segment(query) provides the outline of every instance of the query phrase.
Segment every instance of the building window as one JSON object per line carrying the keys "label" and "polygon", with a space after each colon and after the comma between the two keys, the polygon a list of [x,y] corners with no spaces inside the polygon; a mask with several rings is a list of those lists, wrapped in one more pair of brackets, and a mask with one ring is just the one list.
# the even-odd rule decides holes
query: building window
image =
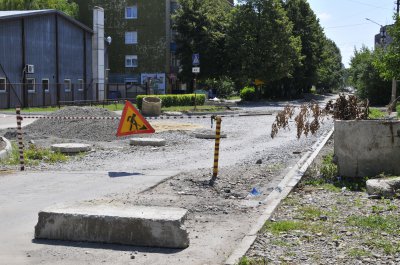
{"label": "building window", "polygon": [[84,91],[84,80],[82,79],[78,79],[78,91]]}
{"label": "building window", "polygon": [[0,78],[0,92],[6,92],[6,78]]}
{"label": "building window", "polygon": [[138,62],[137,55],[126,55],[125,58],[125,67],[127,67],[131,68],[136,67],[138,66]]}
{"label": "building window", "polygon": [[137,6],[130,6],[125,8],[125,18],[128,19],[136,19],[137,17]]}
{"label": "building window", "polygon": [[135,31],[131,32],[125,32],[125,44],[137,44],[137,32]]}
{"label": "building window", "polygon": [[65,79],[64,82],[64,91],[67,92],[71,92],[71,80],[69,79]]}
{"label": "building window", "polygon": [[26,81],[26,86],[28,93],[33,93],[37,92],[35,90],[35,78],[27,78]]}
{"label": "building window", "polygon": [[49,93],[50,92],[49,85],[49,79],[42,79],[42,89],[45,93]]}

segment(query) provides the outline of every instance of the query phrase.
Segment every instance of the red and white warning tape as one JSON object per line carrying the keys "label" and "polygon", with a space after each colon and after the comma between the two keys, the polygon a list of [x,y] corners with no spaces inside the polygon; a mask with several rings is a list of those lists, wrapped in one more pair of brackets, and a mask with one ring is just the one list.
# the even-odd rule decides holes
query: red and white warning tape
{"label": "red and white warning tape", "polygon": [[50,116],[31,116],[21,115],[22,118],[27,119],[45,119],[64,120],[118,120],[121,118],[119,117],[68,117]]}
{"label": "red and white warning tape", "polygon": [[[24,114],[20,115],[23,119],[42,119],[65,120],[120,120],[120,117],[74,117],[70,116],[66,117],[54,116],[33,116]],[[184,118],[191,119],[209,119],[213,116],[211,115],[208,116],[204,115],[182,115],[178,116],[153,116],[145,117],[147,121],[148,120],[155,120],[162,119],[160,120],[169,119],[186,119]],[[235,114],[217,115],[222,118],[231,117],[238,117],[259,116],[263,116],[272,115],[272,113],[244,113],[240,114]]]}

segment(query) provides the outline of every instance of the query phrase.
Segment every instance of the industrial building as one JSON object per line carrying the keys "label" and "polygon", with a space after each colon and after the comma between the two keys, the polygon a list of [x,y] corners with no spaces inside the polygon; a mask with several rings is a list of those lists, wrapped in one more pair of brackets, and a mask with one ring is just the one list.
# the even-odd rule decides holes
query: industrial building
{"label": "industrial building", "polygon": [[18,106],[24,107],[47,106],[53,106],[62,102],[97,99],[96,88],[93,82],[92,67],[92,39],[93,31],[88,27],[59,11],[53,10],[36,10],[32,11],[0,11],[0,108],[8,108]]}

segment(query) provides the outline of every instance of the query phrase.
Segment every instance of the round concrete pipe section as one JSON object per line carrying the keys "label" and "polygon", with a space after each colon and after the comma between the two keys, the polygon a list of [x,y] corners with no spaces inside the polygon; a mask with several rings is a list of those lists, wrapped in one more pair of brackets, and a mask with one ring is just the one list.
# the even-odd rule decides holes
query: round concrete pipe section
{"label": "round concrete pipe section", "polygon": [[7,159],[11,153],[12,149],[12,146],[8,139],[7,139],[4,137],[0,137],[0,160]]}
{"label": "round concrete pipe section", "polygon": [[161,115],[161,108],[162,102],[160,98],[152,97],[144,97],[142,101],[142,114],[152,116],[157,116]]}
{"label": "round concrete pipe section", "polygon": [[55,144],[51,146],[51,149],[54,151],[66,154],[74,154],[83,152],[87,152],[91,150],[91,149],[90,145],[86,144],[76,143],[63,143],[59,144]]}
{"label": "round concrete pipe section", "polygon": [[151,138],[131,138],[130,141],[130,145],[137,146],[164,146],[166,145],[166,141],[165,139]]}
{"label": "round concrete pipe section", "polygon": [[[203,131],[195,132],[195,136],[196,138],[205,139],[215,139],[216,137],[216,132],[213,130],[206,130],[208,131]],[[223,133],[221,133],[220,136],[220,138],[227,138],[227,135]]]}

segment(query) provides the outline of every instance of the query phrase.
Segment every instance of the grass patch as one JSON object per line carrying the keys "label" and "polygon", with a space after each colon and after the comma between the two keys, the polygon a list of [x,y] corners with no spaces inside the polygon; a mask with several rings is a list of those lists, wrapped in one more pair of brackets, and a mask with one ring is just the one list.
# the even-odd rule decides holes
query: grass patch
{"label": "grass patch", "polygon": [[273,221],[267,221],[264,225],[263,229],[272,233],[273,234],[277,235],[280,233],[285,233],[296,230],[309,231],[307,232],[317,233],[322,232],[322,233],[326,232],[330,230],[330,227],[325,224],[327,223],[322,223],[318,222],[314,223],[310,223],[309,221],[303,221],[287,220],[284,220],[280,221],[271,222]]}
{"label": "grass patch", "polygon": [[[59,108],[57,107],[33,107],[31,108],[25,108],[21,109],[21,113],[42,112],[53,112],[59,110]],[[7,113],[14,113],[16,112],[15,109],[5,109],[1,111]]]}
{"label": "grass patch", "polygon": [[338,176],[338,169],[337,165],[333,163],[333,154],[329,154],[324,157],[320,167],[319,168],[319,175],[313,174],[304,179],[301,185],[307,185],[319,187],[333,192],[339,192],[344,187],[352,191],[364,191],[366,186],[367,177],[362,178],[358,177],[351,178],[341,177]]}
{"label": "grass patch", "polygon": [[269,231],[276,235],[282,232],[289,232],[295,230],[306,230],[308,225],[304,222],[300,221],[286,220],[282,220],[284,221],[274,221],[276,222],[267,221],[264,225],[264,229]]}
{"label": "grass patch", "polygon": [[394,233],[398,233],[400,226],[400,216],[388,215],[385,216],[373,214],[372,215],[366,216],[353,215],[347,218],[346,223],[350,226],[357,227],[368,230],[373,233],[378,233],[385,232],[389,234]]}
{"label": "grass patch", "polygon": [[[40,148],[33,145],[28,146],[30,147],[24,149],[24,156],[26,165],[37,165],[42,162],[51,164],[59,162],[64,162],[68,160],[67,156],[59,152],[54,152],[49,149],[45,148]],[[10,158],[1,161],[0,163],[8,165],[19,165],[20,161],[19,160],[19,150],[17,145],[14,142],[13,145],[12,152]]]}
{"label": "grass patch", "polygon": [[382,250],[385,254],[389,255],[393,255],[400,252],[400,243],[398,242],[394,242],[387,239],[378,238],[380,239],[375,238],[375,239],[367,241],[366,244],[367,246],[376,248]]}
{"label": "grass patch", "polygon": [[376,108],[369,108],[369,119],[378,119],[382,118],[386,115],[385,112],[382,111]]}
{"label": "grass patch", "polygon": [[326,216],[330,214],[325,211],[322,211],[322,210],[316,207],[310,206],[304,206],[299,208],[299,212],[300,216],[304,218],[306,220],[313,220],[320,217],[325,215]]}
{"label": "grass patch", "polygon": [[357,248],[353,248],[349,250],[348,251],[348,255],[351,257],[356,258],[367,257],[371,257],[372,255],[373,254],[369,251],[363,249]]}
{"label": "grass patch", "polygon": [[268,264],[268,260],[265,258],[259,258],[255,259],[244,256],[239,260],[238,265],[266,265]]}

